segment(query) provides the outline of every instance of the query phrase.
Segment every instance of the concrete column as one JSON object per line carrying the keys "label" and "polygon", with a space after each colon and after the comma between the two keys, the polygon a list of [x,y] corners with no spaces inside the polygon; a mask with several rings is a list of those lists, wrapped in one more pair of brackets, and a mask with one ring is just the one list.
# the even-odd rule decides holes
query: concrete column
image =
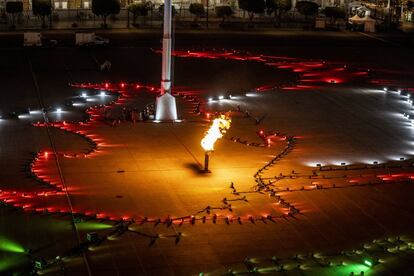
{"label": "concrete column", "polygon": [[170,122],[178,120],[177,115],[176,102],[174,97],[171,94],[171,76],[172,66],[171,62],[172,46],[172,37],[171,33],[172,19],[172,5],[171,0],[164,0],[164,15],[162,47],[163,47],[162,56],[162,65],[161,88],[161,94],[156,100],[156,112],[155,117],[156,121]]}
{"label": "concrete column", "polygon": [[162,95],[166,93],[171,93],[171,58],[172,38],[171,34],[172,12],[172,7],[171,0],[164,0],[164,18],[162,48],[163,46],[162,59],[162,68],[161,91]]}

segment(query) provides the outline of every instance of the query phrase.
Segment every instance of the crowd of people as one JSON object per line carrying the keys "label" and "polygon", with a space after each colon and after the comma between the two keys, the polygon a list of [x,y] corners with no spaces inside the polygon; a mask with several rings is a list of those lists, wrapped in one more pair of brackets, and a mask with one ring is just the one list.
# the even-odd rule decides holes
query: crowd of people
{"label": "crowd of people", "polygon": [[140,111],[136,108],[122,107],[121,111],[111,108],[112,109],[106,108],[103,109],[103,118],[105,122],[110,122],[114,128],[122,122],[131,122],[133,123],[142,122],[153,118],[155,111],[153,105],[149,105],[144,108],[144,110]]}

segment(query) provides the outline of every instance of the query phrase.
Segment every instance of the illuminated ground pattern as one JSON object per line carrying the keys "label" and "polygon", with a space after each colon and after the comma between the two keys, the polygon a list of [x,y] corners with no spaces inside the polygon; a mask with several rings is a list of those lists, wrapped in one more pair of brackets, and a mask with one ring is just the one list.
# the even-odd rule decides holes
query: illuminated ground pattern
{"label": "illuminated ground pattern", "polygon": [[[293,83],[263,85],[251,91],[230,94],[225,92],[216,95],[190,88],[178,87],[176,93],[183,122],[171,124],[137,123],[125,122],[121,109],[152,98],[159,92],[155,87],[137,83],[70,84],[75,89],[83,89],[86,93],[73,102],[73,106],[88,106],[88,99],[105,98],[107,103],[88,107],[85,121],[55,121],[46,114],[30,112],[40,120],[32,126],[46,129],[50,136],[56,129],[66,133],[70,139],[84,139],[84,147],[61,151],[54,144],[35,153],[27,164],[25,174],[37,181],[37,187],[26,190],[2,189],[0,197],[3,207],[39,216],[59,216],[56,221],[72,220],[79,245],[61,253],[58,259],[45,253],[44,267],[38,273],[53,274],[66,267],[69,274],[90,269],[98,275],[115,275],[105,266],[96,264],[106,258],[115,264],[113,249],[125,252],[134,251],[137,259],[126,257],[129,253],[120,253],[124,266],[116,268],[124,275],[148,274],[211,275],[258,273],[263,274],[348,275],[352,272],[378,275],[412,259],[413,248],[410,224],[413,218],[412,189],[414,174],[412,141],[395,153],[395,144],[402,144],[394,130],[399,126],[411,134],[412,124],[410,114],[412,108],[411,87],[400,87],[392,74],[328,62],[235,52],[176,51],[177,58],[202,59],[220,59],[262,64],[280,70],[289,70],[297,75],[297,81]],[[230,112],[232,126],[212,155],[211,174],[202,173],[204,155],[199,142],[213,117],[220,112]],[[0,251],[7,252],[7,258],[0,262],[0,271],[12,270],[40,256],[1,236]],[[325,103],[326,111],[321,113],[303,102],[316,92],[331,95]],[[390,139],[388,144],[370,143],[377,131],[389,133]],[[382,116],[395,121],[394,129],[380,129],[381,123],[368,121],[381,120]],[[353,118],[339,107],[345,98],[348,105],[355,104]],[[147,265],[145,258],[159,258],[160,264],[156,266]],[[96,231],[99,235],[92,241],[86,240],[86,232]],[[295,112],[302,109],[311,114],[306,118],[300,118]],[[389,108],[377,117],[376,112],[385,106]],[[352,132],[354,137],[349,140],[340,138]],[[365,127],[374,130],[366,137]],[[343,119],[343,124],[331,125]]]}

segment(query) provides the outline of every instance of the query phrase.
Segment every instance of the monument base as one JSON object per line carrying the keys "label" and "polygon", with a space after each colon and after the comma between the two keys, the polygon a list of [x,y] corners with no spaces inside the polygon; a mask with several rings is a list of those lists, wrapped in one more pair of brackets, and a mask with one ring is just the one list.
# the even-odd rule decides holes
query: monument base
{"label": "monument base", "polygon": [[177,111],[175,97],[168,93],[165,93],[165,94],[159,97],[157,97],[156,102],[156,113],[155,120],[158,121],[175,121],[178,119],[177,116]]}

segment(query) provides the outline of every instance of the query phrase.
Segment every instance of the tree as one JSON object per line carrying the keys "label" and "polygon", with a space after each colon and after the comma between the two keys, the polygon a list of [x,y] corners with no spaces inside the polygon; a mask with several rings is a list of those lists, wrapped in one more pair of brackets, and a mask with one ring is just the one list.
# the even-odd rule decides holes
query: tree
{"label": "tree", "polygon": [[305,16],[305,20],[308,21],[308,16],[314,16],[317,14],[319,7],[315,2],[305,1],[300,1],[296,3],[296,8],[299,12],[301,14]]}
{"label": "tree", "polygon": [[326,7],[324,11],[326,17],[331,19],[330,20],[332,25],[333,22],[334,24],[336,20],[342,18],[340,19],[345,19],[346,15],[346,13],[344,9],[339,7]]}
{"label": "tree", "polygon": [[199,18],[204,15],[205,12],[204,5],[200,3],[191,3],[189,7],[189,12],[194,15],[194,22],[197,23],[198,18]]}
{"label": "tree", "polygon": [[52,7],[51,2],[50,0],[33,0],[32,3],[32,11],[34,15],[41,17],[42,21],[42,28],[44,28],[46,27],[45,18],[51,15],[51,11]]}
{"label": "tree", "polygon": [[252,23],[253,19],[255,14],[261,14],[265,12],[265,6],[266,8],[265,1],[266,0],[238,0],[239,7],[248,13],[250,23]]}
{"label": "tree", "polygon": [[15,19],[16,15],[23,12],[23,2],[19,1],[14,2],[14,1],[12,2],[7,2],[6,5],[6,12],[10,14],[11,14],[12,20],[12,27],[15,28]]}
{"label": "tree", "polygon": [[227,18],[231,17],[234,13],[234,12],[231,6],[216,6],[215,8],[215,12],[217,17],[222,18],[222,23],[224,23]]}
{"label": "tree", "polygon": [[110,15],[114,14],[118,14],[120,11],[120,2],[117,0],[92,0],[92,12],[96,15],[101,17],[103,21],[102,27],[106,28],[107,26],[107,17]]}
{"label": "tree", "polygon": [[277,26],[280,26],[281,18],[282,14],[283,14],[291,9],[292,5],[292,4],[291,0],[266,0],[266,10],[269,15],[274,14],[275,21]]}
{"label": "tree", "polygon": [[129,13],[130,11],[133,15],[133,25],[137,24],[136,23],[136,16],[147,16],[150,9],[150,6],[146,3],[137,3],[137,2],[130,4],[127,9]]}

